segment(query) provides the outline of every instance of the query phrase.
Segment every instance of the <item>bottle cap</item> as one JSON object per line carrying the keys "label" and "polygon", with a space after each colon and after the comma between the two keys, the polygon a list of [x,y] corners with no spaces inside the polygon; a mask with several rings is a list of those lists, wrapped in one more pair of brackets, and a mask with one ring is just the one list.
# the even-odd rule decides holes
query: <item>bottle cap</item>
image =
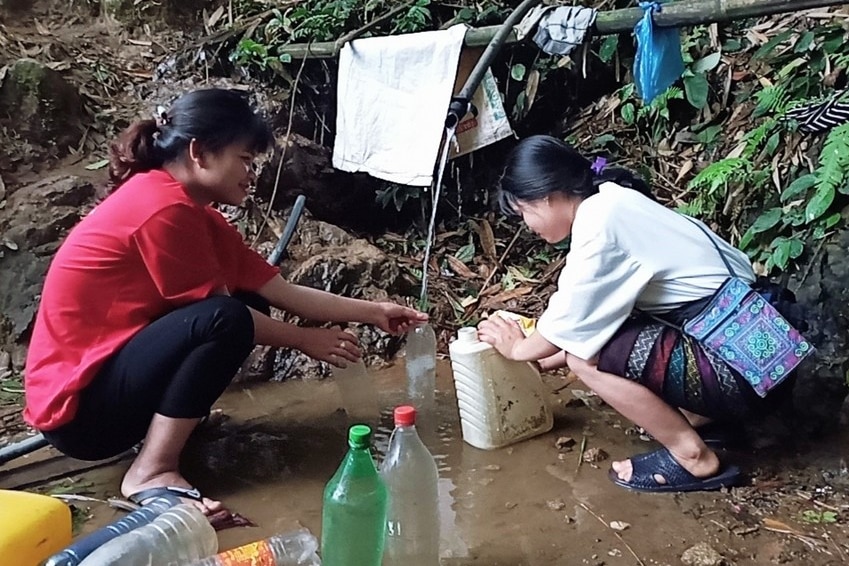
{"label": "bottle cap", "polygon": [[396,407],[394,411],[394,421],[396,426],[410,426],[415,424],[416,418],[416,410],[413,406],[405,405]]}
{"label": "bottle cap", "polygon": [[352,425],[349,430],[349,446],[353,448],[362,448],[370,446],[371,429],[368,425]]}
{"label": "bottle cap", "polygon": [[471,343],[475,343],[479,341],[476,327],[463,327],[458,330],[457,339],[462,342]]}

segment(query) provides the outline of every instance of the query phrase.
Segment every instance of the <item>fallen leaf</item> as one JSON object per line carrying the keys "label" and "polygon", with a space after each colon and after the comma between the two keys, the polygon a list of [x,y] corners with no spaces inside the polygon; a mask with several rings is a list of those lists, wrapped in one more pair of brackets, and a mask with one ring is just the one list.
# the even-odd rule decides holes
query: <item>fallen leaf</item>
{"label": "fallen leaf", "polygon": [[789,533],[797,533],[797,530],[782,522],[769,518],[765,518],[761,521],[766,528]]}
{"label": "fallen leaf", "polygon": [[489,222],[485,218],[478,226],[478,235],[481,243],[481,247],[486,257],[492,259],[496,259],[497,252],[496,249],[496,244],[493,230]]}
{"label": "fallen leaf", "polygon": [[213,28],[223,15],[225,10],[225,6],[221,5],[212,13],[207,21],[207,25],[209,28]]}
{"label": "fallen leaf", "polygon": [[109,159],[102,159],[95,162],[89,164],[85,166],[85,170],[96,170],[101,169],[109,164]]}
{"label": "fallen leaf", "polygon": [[458,275],[465,278],[469,279],[473,279],[478,277],[478,275],[466,266],[461,260],[454,256],[448,256],[447,260],[452,270]]}
{"label": "fallen leaf", "polygon": [[482,305],[482,308],[486,308],[497,303],[503,303],[508,301],[528,294],[532,291],[532,287],[521,287],[511,290],[502,292],[486,299]]}
{"label": "fallen leaf", "polygon": [[693,168],[694,164],[692,160],[687,160],[689,161],[684,162],[681,167],[676,179],[675,184],[679,183]]}

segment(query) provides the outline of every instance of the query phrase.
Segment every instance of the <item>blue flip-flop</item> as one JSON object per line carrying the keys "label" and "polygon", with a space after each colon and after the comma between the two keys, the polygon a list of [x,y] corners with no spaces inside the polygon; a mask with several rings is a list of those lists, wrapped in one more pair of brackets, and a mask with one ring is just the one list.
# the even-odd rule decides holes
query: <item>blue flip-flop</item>
{"label": "blue flip-flop", "polygon": [[147,502],[154,498],[161,497],[172,499],[176,497],[196,501],[202,503],[204,498],[200,492],[194,488],[188,488],[176,486],[163,486],[146,489],[135,493],[127,497],[130,502],[142,506]]}
{"label": "blue flip-flop", "polygon": [[[731,487],[737,485],[742,477],[740,469],[736,466],[730,465],[722,467],[718,473],[708,478],[699,478],[693,475],[680,465],[666,448],[661,449],[631,457],[633,471],[630,480],[626,481],[621,479],[613,469],[609,470],[608,475],[611,481],[615,484],[630,490],[645,492],[684,492],[716,490],[725,487]],[[654,475],[661,475],[667,483],[660,483],[655,480]]]}

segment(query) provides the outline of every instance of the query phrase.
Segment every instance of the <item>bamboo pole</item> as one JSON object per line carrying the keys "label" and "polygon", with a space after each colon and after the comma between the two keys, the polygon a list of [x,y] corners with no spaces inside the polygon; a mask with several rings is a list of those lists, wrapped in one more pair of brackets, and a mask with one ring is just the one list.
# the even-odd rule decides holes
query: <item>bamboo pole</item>
{"label": "bamboo pole", "polygon": [[[655,22],[660,26],[681,27],[731,21],[741,19],[766,16],[845,4],[849,4],[849,0],[682,0],[664,4],[662,11],[655,15]],[[609,11],[599,12],[593,30],[593,35],[608,35],[631,32],[636,24],[643,15],[642,9],[636,7]],[[331,58],[336,56],[343,43],[337,41],[306,44],[292,44],[279,49],[280,54],[288,54],[294,59]],[[482,47],[488,45],[501,26],[496,25],[470,29],[465,35],[464,44],[469,47]],[[505,43],[517,43],[516,35],[512,32]]]}

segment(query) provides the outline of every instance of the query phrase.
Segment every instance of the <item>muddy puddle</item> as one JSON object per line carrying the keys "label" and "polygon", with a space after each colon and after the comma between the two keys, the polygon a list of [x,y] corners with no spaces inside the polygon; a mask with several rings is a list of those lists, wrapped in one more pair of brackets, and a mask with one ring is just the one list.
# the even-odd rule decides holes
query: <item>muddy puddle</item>
{"label": "muddy puddle", "polygon": [[[606,477],[611,459],[624,458],[655,446],[627,432],[630,425],[610,409],[576,399],[577,383],[565,389],[561,377],[547,377],[556,424],[551,432],[500,450],[481,451],[462,442],[449,364],[439,362],[437,414],[419,426],[421,434],[439,464],[442,529],[442,565],[479,564],[497,566],[655,564],[680,564],[682,554],[696,544],[707,543],[735,564],[842,564],[849,551],[845,522],[832,525],[799,525],[791,521],[800,511],[781,508],[781,501],[770,506],[770,493],[781,489],[776,483],[759,495],[768,502],[759,508],[734,493],[702,493],[682,495],[633,494],[613,486]],[[218,532],[222,550],[302,526],[320,536],[322,491],[346,451],[345,433],[349,423],[333,380],[233,386],[216,405],[230,418],[225,422],[196,433],[187,450],[183,472],[205,495],[222,500],[232,510],[253,520],[259,526]],[[403,402],[403,363],[374,373],[383,409],[375,434],[375,455],[380,460],[388,444],[392,407]],[[62,489],[101,498],[116,496],[121,477],[130,462],[126,460],[76,475]],[[80,532],[89,532],[123,514],[103,504],[81,503],[90,513]],[[763,518],[770,517],[802,533],[815,533],[824,543],[813,548],[793,535],[764,529]],[[823,466],[838,466],[839,456],[825,450],[811,470],[814,478]],[[578,464],[583,442],[586,450],[601,449],[600,462]],[[7,471],[0,475],[0,487],[27,479]],[[829,503],[843,519],[849,512],[846,498]],[[805,469],[801,463],[773,462],[779,472],[787,466]],[[833,442],[849,448],[846,435]],[[557,447],[565,443],[565,436],[575,441],[573,447]],[[744,458],[741,464],[757,467],[757,462]]]}

